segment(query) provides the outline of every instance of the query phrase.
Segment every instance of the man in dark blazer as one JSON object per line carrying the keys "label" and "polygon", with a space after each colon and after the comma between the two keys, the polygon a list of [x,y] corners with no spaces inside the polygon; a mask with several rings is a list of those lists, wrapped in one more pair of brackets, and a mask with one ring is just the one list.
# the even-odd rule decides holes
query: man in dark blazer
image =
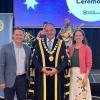
{"label": "man in dark blazer", "polygon": [[24,44],[23,45],[24,34],[24,30],[20,28],[15,28],[13,32],[13,41],[10,43],[3,46],[0,51],[0,88],[4,88],[4,92],[5,100],[14,100],[15,93],[16,93],[17,99],[18,100],[26,100],[27,85],[27,81],[26,76],[29,63],[29,61],[31,50],[29,47]]}
{"label": "man in dark blazer", "polygon": [[36,45],[32,55],[33,56],[32,63],[34,67],[35,65],[35,84],[34,89],[35,87],[34,94],[34,100],[64,100],[64,72],[68,66],[68,58],[66,54],[66,47],[62,40],[58,40],[55,36],[56,32],[55,27],[53,24],[49,23],[48,22],[45,26],[44,30],[46,37],[42,39],[38,40],[37,44]]}

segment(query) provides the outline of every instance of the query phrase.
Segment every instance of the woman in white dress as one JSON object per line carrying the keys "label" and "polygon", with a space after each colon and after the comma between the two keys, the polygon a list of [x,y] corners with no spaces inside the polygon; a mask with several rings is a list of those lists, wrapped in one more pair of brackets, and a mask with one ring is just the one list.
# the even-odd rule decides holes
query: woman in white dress
{"label": "woman in white dress", "polygon": [[90,85],[89,81],[88,76],[91,70],[92,64],[92,53],[91,49],[87,44],[84,32],[83,30],[79,29],[80,30],[76,30],[73,35],[73,42],[72,46],[69,47],[69,51],[71,59],[71,66],[70,81],[70,91],[69,100],[92,100],[91,94]]}

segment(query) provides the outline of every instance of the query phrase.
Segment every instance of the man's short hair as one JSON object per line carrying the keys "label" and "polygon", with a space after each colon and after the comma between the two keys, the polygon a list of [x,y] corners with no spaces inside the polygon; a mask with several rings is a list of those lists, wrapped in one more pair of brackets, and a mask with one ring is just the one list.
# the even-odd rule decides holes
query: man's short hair
{"label": "man's short hair", "polygon": [[25,31],[24,29],[19,27],[15,27],[14,29],[13,27],[13,35],[16,30],[21,30],[23,33],[24,35]]}

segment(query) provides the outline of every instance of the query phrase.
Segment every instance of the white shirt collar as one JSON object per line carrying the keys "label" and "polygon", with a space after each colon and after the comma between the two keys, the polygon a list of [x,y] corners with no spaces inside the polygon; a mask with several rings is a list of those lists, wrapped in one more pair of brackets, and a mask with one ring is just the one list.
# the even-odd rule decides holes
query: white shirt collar
{"label": "white shirt collar", "polygon": [[54,38],[50,40],[47,38],[47,42],[50,41],[53,43],[54,43],[55,37]]}
{"label": "white shirt collar", "polygon": [[[47,42],[46,40],[48,48],[52,49],[55,38],[55,36],[53,39],[49,40],[47,37]],[[49,43],[51,40],[51,45],[50,47]]]}
{"label": "white shirt collar", "polygon": [[18,47],[14,41],[13,42],[14,47],[18,48],[22,48],[24,46]]}

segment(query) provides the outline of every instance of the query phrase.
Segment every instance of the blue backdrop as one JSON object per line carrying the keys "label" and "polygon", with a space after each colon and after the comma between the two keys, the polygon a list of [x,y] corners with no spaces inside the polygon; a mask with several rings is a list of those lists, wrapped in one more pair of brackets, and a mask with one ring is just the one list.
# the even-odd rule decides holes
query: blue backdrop
{"label": "blue backdrop", "polygon": [[13,14],[11,13],[0,13],[0,47],[5,44],[8,43],[12,40],[12,30],[13,18]]}
{"label": "blue backdrop", "polygon": [[[96,15],[97,14],[89,14],[90,12],[93,13],[98,10],[100,9],[94,9],[93,5],[95,6],[95,7],[99,5],[99,4],[91,4],[91,7],[90,4],[78,4],[75,6],[74,4],[70,3],[69,5],[72,5],[72,11],[73,12],[74,9],[76,9],[75,11],[78,13],[79,12],[79,13],[78,15],[77,13],[77,18],[73,13],[71,13],[71,11],[70,13],[71,7],[70,9],[67,2],[71,0],[15,0],[14,1],[14,7],[13,11],[14,9],[15,22],[15,26],[25,26],[23,27],[29,26],[27,27],[33,26],[37,27],[38,26],[42,26],[44,21],[47,21],[53,23],[57,26],[63,26],[64,24],[64,18],[69,18],[71,21],[72,25],[80,25],[81,23],[85,23],[87,27],[88,26],[98,26],[100,25],[100,11],[99,11],[96,17],[99,18],[99,20],[97,21],[91,22],[82,20],[78,18],[78,16],[85,18],[85,19],[90,20],[90,19],[92,20],[95,18],[91,17]],[[81,7],[79,6],[82,6],[83,5],[85,10]],[[85,9],[90,9],[90,11],[88,11]],[[77,0],[72,0],[75,1]],[[91,10],[92,8],[92,12]],[[90,17],[88,17],[89,15]],[[87,6],[84,6],[85,5]]]}

